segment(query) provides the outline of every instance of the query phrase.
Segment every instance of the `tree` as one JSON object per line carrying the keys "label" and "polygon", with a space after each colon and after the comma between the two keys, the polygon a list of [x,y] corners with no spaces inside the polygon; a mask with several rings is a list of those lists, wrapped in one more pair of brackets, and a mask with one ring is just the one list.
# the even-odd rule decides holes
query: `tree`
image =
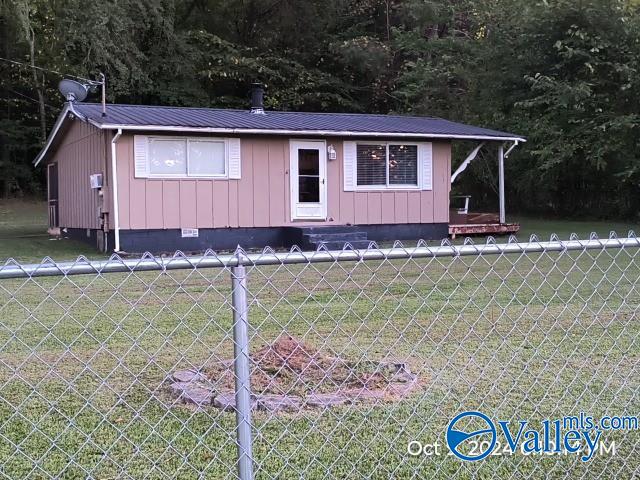
{"label": "tree", "polygon": [[[530,139],[507,161],[508,194],[511,210],[568,215],[637,217],[640,203],[639,119],[640,5],[637,0],[331,0],[286,1],[280,0],[122,0],[116,2],[0,0],[0,37],[4,57],[28,64],[23,67],[0,61],[0,196],[36,193],[43,177],[30,165],[42,143],[42,134],[64,103],[56,88],[61,73],[90,78],[106,73],[108,102],[247,108],[249,83],[260,80],[267,85],[266,108],[281,110],[340,111],[433,115],[519,133]],[[462,178],[459,188],[484,204],[495,206],[495,163],[474,163]],[[461,158],[470,145],[456,145],[453,158]]]}

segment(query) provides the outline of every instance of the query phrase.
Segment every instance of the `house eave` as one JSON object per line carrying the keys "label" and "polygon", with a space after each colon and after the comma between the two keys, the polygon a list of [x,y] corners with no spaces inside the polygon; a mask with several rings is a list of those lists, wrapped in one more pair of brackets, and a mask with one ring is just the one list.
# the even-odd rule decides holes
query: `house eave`
{"label": "house eave", "polygon": [[191,133],[215,133],[240,135],[245,134],[268,135],[314,136],[337,137],[385,137],[389,138],[408,137],[417,138],[473,140],[498,141],[513,141],[526,142],[525,138],[514,136],[468,135],[404,132],[365,132],[322,130],[302,130],[268,129],[228,128],[200,127],[140,125],[105,124],[88,119],[88,121],[98,128],[111,130],[150,131],[184,132]]}
{"label": "house eave", "polygon": [[66,103],[47,139],[43,148],[36,157],[33,162],[34,168],[45,158],[59,131],[68,117],[68,114],[71,113],[81,120],[86,122],[86,118],[75,110],[72,103]]}
{"label": "house eave", "polygon": [[65,121],[70,113],[74,114],[77,118],[103,130],[142,131],[192,133],[207,133],[241,135],[273,135],[304,136],[380,138],[407,138],[466,140],[485,141],[509,141],[526,142],[525,138],[514,136],[473,135],[464,135],[429,133],[403,132],[365,132],[322,130],[257,129],[243,128],[192,127],[180,126],[140,125],[110,124],[97,122],[78,113],[71,103],[66,103],[42,149],[33,161],[34,167],[38,165],[46,156]]}

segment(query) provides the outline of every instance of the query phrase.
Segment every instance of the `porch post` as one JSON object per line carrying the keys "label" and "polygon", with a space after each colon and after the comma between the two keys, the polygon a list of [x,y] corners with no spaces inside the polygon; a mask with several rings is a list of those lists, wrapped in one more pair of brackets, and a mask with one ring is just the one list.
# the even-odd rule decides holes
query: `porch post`
{"label": "porch post", "polygon": [[499,179],[499,219],[501,224],[506,223],[505,208],[505,202],[504,179],[504,148],[501,142],[498,147]]}

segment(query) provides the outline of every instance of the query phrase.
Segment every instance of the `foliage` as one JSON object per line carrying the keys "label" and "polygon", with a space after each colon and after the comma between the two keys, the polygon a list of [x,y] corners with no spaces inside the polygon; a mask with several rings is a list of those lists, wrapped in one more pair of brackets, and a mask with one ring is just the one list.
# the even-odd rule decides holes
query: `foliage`
{"label": "foliage", "polygon": [[[523,163],[515,162],[512,174],[516,181],[517,198],[531,202],[535,205],[570,214],[591,213],[609,216],[636,216],[640,202],[638,153],[640,145],[639,101],[640,85],[638,78],[640,53],[639,20],[636,12],[628,11],[621,2],[588,0],[580,2],[564,0],[529,11],[530,24],[517,21],[509,40],[513,47],[514,54],[505,57],[525,86],[519,97],[512,96],[513,110],[519,118],[516,122],[529,138]],[[514,58],[516,53],[528,50],[533,53],[522,58]],[[514,90],[511,85],[503,85],[501,91]]]}
{"label": "foliage", "polygon": [[[440,116],[523,134],[529,141],[515,150],[507,165],[509,209],[518,211],[606,217],[637,217],[640,200],[639,121],[640,4],[634,0],[314,0],[299,2],[271,0],[123,0],[116,2],[97,2],[30,0],[0,0],[0,57],[43,67],[45,72],[0,61],[0,196],[18,196],[36,192],[44,179],[30,164],[42,144],[42,127],[49,130],[63,102],[56,89],[60,76],[50,71],[93,78],[103,71],[107,76],[109,102],[246,108],[249,82],[259,80],[266,84],[268,109],[324,111],[387,112]],[[456,187],[480,203],[495,204],[495,163],[472,165]],[[463,157],[469,145],[455,148],[455,159]]]}

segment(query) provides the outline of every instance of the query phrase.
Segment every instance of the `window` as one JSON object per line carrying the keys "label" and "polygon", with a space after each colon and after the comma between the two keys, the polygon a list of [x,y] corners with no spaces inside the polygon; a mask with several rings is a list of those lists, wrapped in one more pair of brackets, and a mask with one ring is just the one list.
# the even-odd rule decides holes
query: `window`
{"label": "window", "polygon": [[418,190],[432,190],[433,162],[433,144],[429,142],[412,142],[375,139],[354,141],[347,140],[343,141],[343,185],[344,191]]}
{"label": "window", "polygon": [[149,151],[149,173],[153,175],[186,175],[187,171],[185,141],[181,140],[163,139],[151,139]]}
{"label": "window", "polygon": [[223,176],[226,174],[225,167],[225,145],[224,141],[197,140],[188,140],[188,148],[189,170],[189,175],[210,176]]}
{"label": "window", "polygon": [[391,187],[396,186],[418,186],[418,148],[416,144],[405,144],[387,143],[385,144],[357,144],[356,151],[356,181],[357,186]]}
{"label": "window", "polygon": [[298,201],[302,203],[316,203],[320,202],[320,157],[319,150],[315,149],[308,149],[298,148]]}
{"label": "window", "polygon": [[417,159],[418,155],[417,150],[417,145],[404,145],[390,144],[388,146],[389,168],[389,185],[418,185],[417,174]]}
{"label": "window", "polygon": [[387,185],[387,162],[386,145],[379,145],[357,144],[357,185]]}
{"label": "window", "polygon": [[[136,168],[136,176],[163,177],[219,177],[228,178],[228,141],[240,141],[236,139],[216,139],[208,138],[136,136],[136,160],[140,157],[144,163],[139,170],[137,161]],[[233,150],[235,151],[239,162],[239,147]]]}

